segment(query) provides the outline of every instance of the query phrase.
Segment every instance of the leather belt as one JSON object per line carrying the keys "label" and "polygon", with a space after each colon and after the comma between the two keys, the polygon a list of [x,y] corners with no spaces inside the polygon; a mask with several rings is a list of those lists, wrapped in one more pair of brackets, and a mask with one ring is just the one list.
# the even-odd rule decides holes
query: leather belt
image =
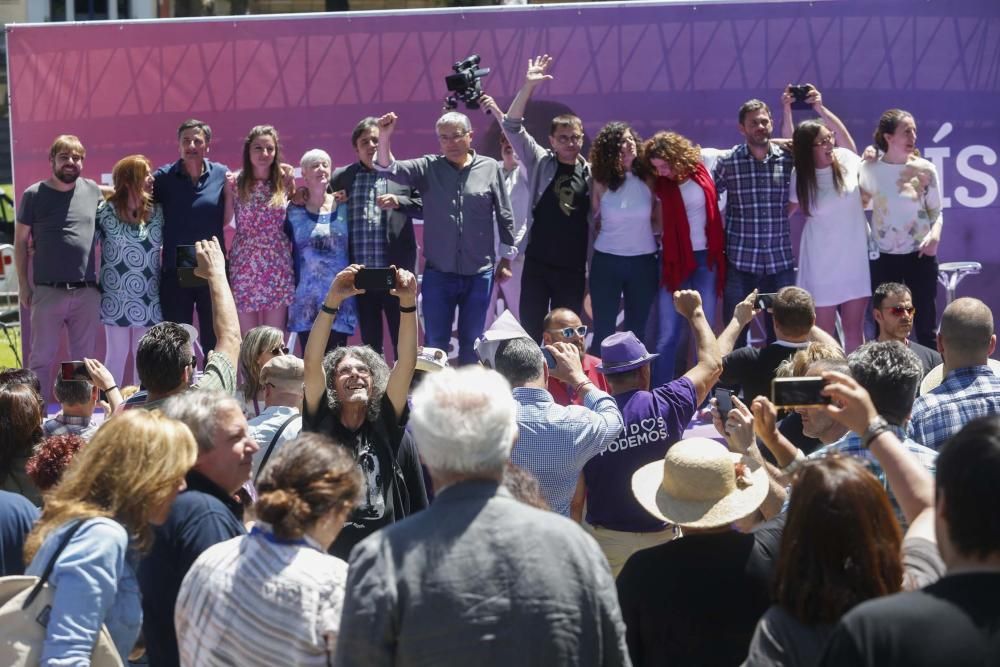
{"label": "leather belt", "polygon": [[81,281],[77,282],[55,282],[37,283],[38,285],[43,286],[68,290],[70,291],[82,288],[93,287],[95,288],[99,285],[93,281]]}

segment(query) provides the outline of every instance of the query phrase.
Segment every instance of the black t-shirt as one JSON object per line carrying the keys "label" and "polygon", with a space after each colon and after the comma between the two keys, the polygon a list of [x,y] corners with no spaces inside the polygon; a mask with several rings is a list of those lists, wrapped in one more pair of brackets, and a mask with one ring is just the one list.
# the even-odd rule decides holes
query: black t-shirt
{"label": "black t-shirt", "polygon": [[925,376],[935,367],[941,364],[943,360],[939,352],[933,349],[922,345],[914,341],[908,341],[908,348],[917,355],[920,360],[923,367],[923,372]]}
{"label": "black t-shirt", "polygon": [[769,592],[774,565],[779,549],[784,519],[782,515],[747,534],[733,532],[689,535],[665,544],[636,552],[627,562],[617,580],[619,599],[626,627],[628,646],[633,665],[737,665],[745,658],[757,622],[770,605]]}
{"label": "black t-shirt", "polygon": [[526,256],[532,259],[554,267],[583,271],[586,263],[588,240],[588,215],[590,207],[589,189],[581,164],[567,165],[558,162],[555,177],[542,195],[534,209],[529,243],[526,249]]}
{"label": "black t-shirt", "polygon": [[771,382],[779,365],[784,361],[790,358],[801,348],[777,343],[772,343],[764,348],[747,346],[734,350],[723,358],[723,371],[719,382],[725,385],[741,385],[745,404],[749,406],[750,402],[757,396],[771,397]]}
{"label": "black t-shirt", "polygon": [[913,667],[946,665],[952,667],[1000,665],[1000,573],[982,572],[950,575],[919,591],[902,593],[866,602],[849,612],[838,624],[827,645],[819,664],[824,666],[867,665],[882,667]]}
{"label": "black t-shirt", "polygon": [[303,408],[303,431],[319,432],[329,436],[353,452],[363,477],[361,500],[328,552],[345,560],[355,544],[380,528],[426,506],[426,495],[421,481],[411,495],[409,487],[418,485],[412,479],[420,479],[419,463],[410,448],[404,453],[400,448],[409,409],[405,407],[401,417],[397,420],[393,405],[386,395],[382,396],[378,416],[375,421],[366,420],[357,431],[348,430],[330,409],[325,390],[315,415]]}

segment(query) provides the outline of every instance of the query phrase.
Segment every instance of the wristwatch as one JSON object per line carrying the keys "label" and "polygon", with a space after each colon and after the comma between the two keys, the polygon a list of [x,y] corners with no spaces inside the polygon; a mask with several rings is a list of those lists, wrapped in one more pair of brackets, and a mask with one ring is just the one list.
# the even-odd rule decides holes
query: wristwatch
{"label": "wristwatch", "polygon": [[869,423],[867,428],[861,437],[861,445],[863,449],[867,450],[874,439],[884,433],[891,430],[890,424],[881,416],[875,416]]}

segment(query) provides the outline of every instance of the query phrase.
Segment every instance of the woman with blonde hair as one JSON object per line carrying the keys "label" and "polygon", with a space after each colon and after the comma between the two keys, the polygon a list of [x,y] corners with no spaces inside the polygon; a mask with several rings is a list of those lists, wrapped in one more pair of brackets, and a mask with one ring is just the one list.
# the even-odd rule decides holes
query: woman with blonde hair
{"label": "woman with blonde hair", "polygon": [[273,358],[288,353],[290,349],[285,345],[283,331],[270,326],[263,325],[254,328],[245,334],[241,345],[239,359],[239,370],[243,379],[237,398],[241,402],[244,415],[249,419],[259,416],[263,410],[263,388],[259,382],[260,372],[264,365]]}
{"label": "woman with blonde hair", "polygon": [[153,180],[151,164],[145,156],[136,154],[123,158],[115,164],[112,173],[114,191],[107,201],[99,205],[96,220],[96,236],[101,244],[101,319],[105,326],[106,350],[105,364],[116,382],[123,383],[126,357],[131,350],[133,362],[132,380],[138,379],[134,364],[139,341],[148,328],[162,321],[159,287],[163,238],[163,214],[161,206],[153,202],[152,194]]}
{"label": "woman with blonde hair", "polygon": [[273,125],[254,126],[244,141],[241,171],[231,183],[234,192],[235,234],[230,252],[230,277],[242,332],[264,324],[284,330],[294,288],[291,244],[284,232],[285,210],[288,202],[278,134]]}
{"label": "woman with blonde hair", "polygon": [[87,446],[81,449],[57,486],[46,495],[43,513],[25,545],[26,574],[40,576],[69,530],[73,531],[68,543],[57,557],[49,581],[55,590],[40,663],[46,664],[87,664],[102,625],[107,628],[124,663],[138,636],[143,616],[136,572],[140,556],[150,547],[153,537],[151,526],[164,523],[177,494],[185,488],[185,476],[197,458],[197,445],[188,427],[159,413],[136,410],[117,415],[101,427]]}
{"label": "woman with blonde hair", "polygon": [[202,553],[185,576],[176,604],[174,617],[181,665],[262,664],[329,665],[338,634],[346,584],[347,562],[326,553],[357,503],[361,487],[361,474],[351,452],[324,435],[309,433],[288,442],[267,465],[257,486],[259,498],[256,508],[259,519],[249,534],[216,544]]}

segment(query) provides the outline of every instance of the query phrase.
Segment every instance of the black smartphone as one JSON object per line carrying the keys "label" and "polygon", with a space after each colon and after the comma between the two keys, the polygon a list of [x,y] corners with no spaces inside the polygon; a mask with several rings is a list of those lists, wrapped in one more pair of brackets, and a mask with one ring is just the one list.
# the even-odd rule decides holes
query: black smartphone
{"label": "black smartphone", "polygon": [[358,289],[363,289],[367,291],[390,290],[394,288],[396,283],[396,271],[393,267],[377,268],[370,268],[366,267],[360,269],[355,276],[355,287]]}
{"label": "black smartphone", "polygon": [[732,400],[733,392],[730,390],[723,388],[716,388],[714,391],[714,396],[717,402],[717,407],[720,415],[724,422],[728,414],[734,408]]}
{"label": "black smartphone", "polygon": [[760,310],[767,310],[771,308],[776,297],[776,293],[762,293],[757,296],[755,307]]}
{"label": "black smartphone", "polygon": [[553,354],[548,350],[542,346],[541,350],[547,366],[549,370],[555,369],[557,364]]}
{"label": "black smartphone", "polygon": [[812,91],[812,87],[808,84],[797,84],[789,87],[789,93],[795,98],[790,108],[797,110],[806,110],[811,108],[810,104],[805,101]]}
{"label": "black smartphone", "polygon": [[826,382],[820,377],[795,377],[791,378],[775,378],[772,382],[772,402],[775,406],[788,408],[818,406],[830,404],[830,398],[820,394]]}
{"label": "black smartphone", "polygon": [[85,380],[90,381],[89,373],[84,362],[80,361],[68,361],[66,362],[61,362],[61,379],[64,381]]}
{"label": "black smartphone", "polygon": [[207,285],[207,280],[194,274],[194,270],[197,266],[196,249],[194,245],[179,245],[176,249],[176,268],[179,285],[184,288],[192,288]]}

